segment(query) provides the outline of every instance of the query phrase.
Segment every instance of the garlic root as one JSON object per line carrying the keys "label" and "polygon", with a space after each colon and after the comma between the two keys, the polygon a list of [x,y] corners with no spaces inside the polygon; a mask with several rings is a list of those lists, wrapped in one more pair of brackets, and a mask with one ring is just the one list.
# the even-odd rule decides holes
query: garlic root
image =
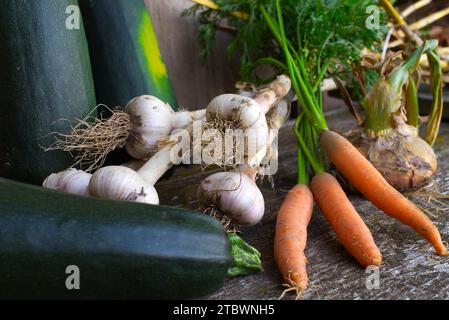
{"label": "garlic root", "polygon": [[174,112],[170,106],[153,96],[145,95],[132,99],[126,106],[124,111],[114,111],[111,117],[107,119],[100,119],[89,117],[83,120],[76,120],[72,130],[69,134],[56,133],[56,142],[45,150],[61,150],[75,154],[75,163],[83,168],[87,166],[86,171],[92,171],[102,166],[107,154],[118,148],[125,148],[130,155],[136,159],[142,159],[149,158],[157,149],[157,145],[160,140],[166,140],[174,129],[185,128],[195,121],[205,118],[206,110],[191,111],[182,111]]}
{"label": "garlic root", "polygon": [[235,94],[225,94],[217,96],[210,102],[206,109],[206,120],[208,123],[213,122],[217,119],[228,121],[235,124],[235,127],[242,129],[245,139],[245,159],[252,158],[262,149],[267,147],[266,146],[269,135],[269,130],[265,115],[274,104],[286,96],[291,88],[291,83],[288,77],[281,75],[266,87],[258,91],[253,98],[243,96]]}

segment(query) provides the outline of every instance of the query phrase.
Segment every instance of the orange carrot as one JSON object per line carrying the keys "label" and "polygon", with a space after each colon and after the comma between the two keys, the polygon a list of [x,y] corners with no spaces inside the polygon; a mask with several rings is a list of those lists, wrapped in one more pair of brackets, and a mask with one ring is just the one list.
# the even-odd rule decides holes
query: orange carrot
{"label": "orange carrot", "polygon": [[274,245],[274,256],[279,269],[289,288],[283,292],[295,290],[298,298],[307,285],[308,279],[306,269],[307,260],[304,254],[304,250],[307,242],[307,227],[310,221],[313,209],[313,196],[309,188],[305,185],[299,184],[292,188],[283,202],[277,217]]}
{"label": "orange carrot", "polygon": [[370,265],[380,266],[382,261],[382,257],[380,252],[375,243],[370,231],[347,197],[337,180],[331,175],[327,173],[319,173],[312,178],[311,187],[315,200],[336,234],[338,239],[346,249],[362,266],[366,267]]}
{"label": "orange carrot", "polygon": [[433,245],[437,253],[441,255],[447,255],[448,252],[442,241],[439,231],[428,217],[408,199],[393,188],[374,167],[350,142],[340,135],[334,132],[328,130],[322,132],[320,136],[320,145],[323,148],[329,159],[350,183],[378,208],[385,212],[388,215],[411,227]]}

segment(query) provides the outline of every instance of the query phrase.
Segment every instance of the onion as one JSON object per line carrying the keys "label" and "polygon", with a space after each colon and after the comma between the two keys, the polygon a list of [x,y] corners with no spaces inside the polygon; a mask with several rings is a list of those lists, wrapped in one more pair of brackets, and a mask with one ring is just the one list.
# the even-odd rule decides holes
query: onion
{"label": "onion", "polygon": [[422,139],[419,136],[416,128],[403,124],[398,128],[390,130],[383,137],[370,137],[364,134],[362,130],[358,128],[346,134],[346,136],[386,179],[388,183],[400,192],[405,192],[419,189],[432,183],[436,173],[437,167],[437,162],[435,154],[432,148]]}

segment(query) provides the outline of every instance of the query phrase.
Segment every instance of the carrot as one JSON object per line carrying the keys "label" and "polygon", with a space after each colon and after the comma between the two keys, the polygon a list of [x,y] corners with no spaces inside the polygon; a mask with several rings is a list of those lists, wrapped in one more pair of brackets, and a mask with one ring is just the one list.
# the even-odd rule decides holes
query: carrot
{"label": "carrot", "polygon": [[378,208],[383,211],[388,215],[411,227],[432,244],[439,255],[447,255],[448,252],[442,241],[439,231],[429,218],[409,200],[392,187],[365,157],[347,140],[337,133],[328,130],[321,132],[320,139],[320,145],[323,148],[329,159],[350,183]]}
{"label": "carrot", "polygon": [[366,267],[370,265],[380,266],[382,261],[382,256],[374,241],[370,231],[347,197],[337,180],[331,174],[322,172],[314,176],[311,182],[311,187],[315,200],[336,234],[338,239],[346,249],[362,266]]}
{"label": "carrot", "polygon": [[313,209],[313,196],[308,186],[302,184],[298,184],[290,190],[279,211],[277,218],[274,245],[274,256],[279,269],[289,288],[285,292],[295,290],[298,298],[303,290],[307,287],[308,279],[306,268],[307,259],[304,254],[307,238],[307,227],[310,221]]}

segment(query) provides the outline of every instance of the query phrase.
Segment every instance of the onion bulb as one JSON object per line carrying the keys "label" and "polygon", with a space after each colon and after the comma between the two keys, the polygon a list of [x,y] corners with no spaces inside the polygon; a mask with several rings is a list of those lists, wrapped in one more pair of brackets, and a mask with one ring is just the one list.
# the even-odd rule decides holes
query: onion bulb
{"label": "onion bulb", "polygon": [[421,138],[419,136],[416,128],[402,123],[398,128],[390,130],[383,136],[379,137],[371,137],[365,134],[362,130],[358,128],[346,134],[347,137],[353,144],[374,166],[384,177],[390,185],[400,192],[405,192],[419,189],[430,184],[433,180],[435,176],[437,168],[437,162],[435,154],[430,145]]}

